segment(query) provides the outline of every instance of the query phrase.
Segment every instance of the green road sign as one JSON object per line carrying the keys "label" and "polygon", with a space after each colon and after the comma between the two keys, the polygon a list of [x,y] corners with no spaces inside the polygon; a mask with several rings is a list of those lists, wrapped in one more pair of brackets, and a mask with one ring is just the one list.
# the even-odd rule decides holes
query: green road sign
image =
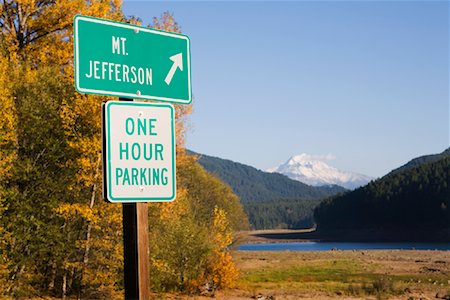
{"label": "green road sign", "polygon": [[187,104],[191,102],[190,44],[188,36],[154,30],[147,28],[133,25],[77,15],[74,19],[75,82],[77,92],[140,99],[157,100]]}
{"label": "green road sign", "polygon": [[150,202],[173,201],[176,196],[176,172],[175,143],[174,110],[171,104],[124,101],[108,101],[103,106],[103,157],[104,175],[103,186],[105,198],[111,202]]}

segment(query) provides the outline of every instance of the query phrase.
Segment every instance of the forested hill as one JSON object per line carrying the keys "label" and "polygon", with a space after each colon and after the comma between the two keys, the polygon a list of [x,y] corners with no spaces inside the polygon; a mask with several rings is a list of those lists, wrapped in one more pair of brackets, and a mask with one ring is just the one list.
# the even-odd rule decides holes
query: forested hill
{"label": "forested hill", "polygon": [[290,199],[294,198],[301,199],[317,199],[327,197],[345,191],[343,187],[335,186],[313,187],[291,179],[281,174],[264,172],[250,166],[223,159],[189,151],[190,154],[198,156],[198,161],[206,170],[215,175],[228,184],[239,197],[244,204],[250,202],[263,202],[282,199]]}
{"label": "forested hill", "polygon": [[345,230],[355,231],[372,230],[380,239],[397,240],[450,240],[450,158],[448,150],[446,155],[436,161],[426,162],[414,167],[405,168],[389,174],[378,180],[374,181],[363,187],[351,192],[325,200],[315,210],[315,218],[319,231],[326,232]]}
{"label": "forested hill", "polygon": [[390,172],[394,173],[405,170],[415,167],[419,166],[425,163],[429,163],[437,161],[445,157],[446,157],[450,156],[450,148],[447,149],[441,153],[437,154],[427,155],[421,156],[413,159],[404,165],[398,168]]}

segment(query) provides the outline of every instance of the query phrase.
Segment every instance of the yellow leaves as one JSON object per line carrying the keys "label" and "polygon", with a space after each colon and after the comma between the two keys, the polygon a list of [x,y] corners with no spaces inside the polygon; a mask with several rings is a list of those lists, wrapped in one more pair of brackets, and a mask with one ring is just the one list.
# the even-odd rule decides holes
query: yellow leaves
{"label": "yellow leaves", "polygon": [[187,191],[186,189],[181,188],[177,190],[177,198],[174,202],[161,203],[160,218],[162,221],[166,221],[175,220],[179,219],[180,217],[189,213],[189,208],[188,204]]}
{"label": "yellow leaves", "polygon": [[[68,235],[72,235],[80,229],[79,225],[82,224],[81,230],[82,234],[74,241],[76,249],[68,248],[69,252],[67,258],[64,262],[64,269],[68,271],[75,270],[83,274],[81,278],[83,285],[87,287],[88,291],[84,296],[90,298],[89,293],[94,293],[104,299],[113,299],[120,298],[120,288],[117,284],[120,280],[123,263],[122,231],[121,230],[122,219],[120,205],[109,204],[102,201],[96,203],[95,208],[90,209],[88,205],[80,203],[72,204],[61,204],[55,209],[56,213],[63,217],[66,221],[64,222]],[[84,230],[87,223],[91,229],[90,234],[88,239]],[[90,249],[87,255],[86,249]],[[77,257],[77,253],[82,255]]]}
{"label": "yellow leaves", "polygon": [[73,18],[76,14],[80,14],[116,20],[122,20],[123,16],[121,12],[121,1],[117,0],[108,1],[60,0],[55,1],[37,0],[16,0],[2,5],[0,19],[4,25],[0,32],[6,42],[8,49],[9,57],[15,60],[22,58],[28,59],[40,65],[56,64],[62,66],[72,63],[72,42]]}
{"label": "yellow leaves", "polygon": [[169,265],[167,261],[162,259],[159,259],[152,257],[150,259],[151,266],[156,269],[157,273],[158,272],[169,274],[173,274],[174,273],[172,269]]}
{"label": "yellow leaves", "polygon": [[69,269],[73,269],[78,270],[82,268],[82,263],[80,262],[73,262],[65,261],[63,264],[64,269],[68,270]]}
{"label": "yellow leaves", "polygon": [[99,219],[94,210],[83,204],[77,204],[79,203],[73,204],[63,203],[56,208],[55,211],[57,213],[61,216],[67,220],[72,220],[76,218],[80,217],[86,220],[86,221],[93,222],[93,223],[98,222]]}
{"label": "yellow leaves", "polygon": [[215,286],[219,288],[230,288],[234,286],[239,276],[239,271],[232,259],[231,255],[227,252],[217,252],[213,261],[212,268],[212,280]]}
{"label": "yellow leaves", "polygon": [[[0,227],[0,300],[2,296],[10,286],[12,282],[8,282],[9,269],[8,269],[10,265],[8,257],[6,253],[6,251],[1,251],[6,248],[6,246],[9,240],[10,240],[10,236],[5,237],[4,228]],[[2,213],[1,210],[0,213]]]}
{"label": "yellow leaves", "polygon": [[214,214],[212,230],[213,246],[214,244],[213,255],[210,264],[212,280],[215,286],[221,288],[228,287],[232,287],[239,275],[238,270],[233,261],[231,255],[227,252],[227,248],[232,242],[232,232],[229,221],[224,210],[216,206],[214,209]]}
{"label": "yellow leaves", "polygon": [[168,12],[164,12],[159,19],[155,17],[154,16],[153,21],[152,28],[159,30],[164,30],[164,31],[180,33],[181,28],[180,28],[178,24],[175,20],[173,14],[172,14]]}
{"label": "yellow leaves", "polygon": [[232,233],[229,222],[227,218],[224,210],[217,207],[214,208],[213,229],[213,237],[217,250],[221,251],[227,247],[232,243]]}
{"label": "yellow leaves", "polygon": [[98,203],[101,218],[107,219],[108,229],[114,231],[114,230],[118,230],[121,235],[122,217],[121,204],[105,203],[107,202],[102,201],[101,203]]}
{"label": "yellow leaves", "polygon": [[82,183],[85,187],[89,187],[93,185],[98,181],[101,156],[101,123],[100,119],[101,111],[101,97],[88,95],[90,96],[83,95],[76,93],[73,98],[63,102],[60,115],[65,133],[68,139],[68,146],[78,154],[77,158],[69,161],[69,165],[78,169],[75,183]]}
{"label": "yellow leaves", "polygon": [[6,76],[9,74],[8,64],[4,58],[0,58],[0,150],[0,176],[1,180],[5,180],[9,177],[12,164],[16,157],[17,141],[15,128],[16,118],[14,100],[11,94],[11,84]]}
{"label": "yellow leaves", "polygon": [[183,148],[184,150],[185,144],[185,135],[188,129],[189,129],[188,122],[188,118],[189,116],[192,112],[192,105],[176,105],[175,108],[175,125],[176,135],[177,147],[179,148]]}

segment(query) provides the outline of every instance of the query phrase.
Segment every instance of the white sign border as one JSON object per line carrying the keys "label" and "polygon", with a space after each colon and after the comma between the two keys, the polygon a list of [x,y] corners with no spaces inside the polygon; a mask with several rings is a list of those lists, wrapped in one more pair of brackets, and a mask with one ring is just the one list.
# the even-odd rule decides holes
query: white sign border
{"label": "white sign border", "polygon": [[[125,203],[148,202],[171,202],[175,200],[176,196],[176,154],[175,131],[175,111],[173,106],[168,103],[152,103],[128,101],[107,101],[104,105],[104,146],[102,150],[106,152],[106,155],[103,155],[104,159],[103,163],[105,167],[103,182],[103,188],[107,190],[103,193],[107,201],[114,203]],[[112,184],[110,150],[110,127],[109,108],[114,105],[125,106],[141,106],[162,107],[169,108],[171,112],[171,121],[172,143],[173,144],[172,151],[172,172],[173,176],[172,185],[172,195],[169,197],[138,197],[140,198],[133,197],[129,198],[119,197],[113,197],[112,192]]]}

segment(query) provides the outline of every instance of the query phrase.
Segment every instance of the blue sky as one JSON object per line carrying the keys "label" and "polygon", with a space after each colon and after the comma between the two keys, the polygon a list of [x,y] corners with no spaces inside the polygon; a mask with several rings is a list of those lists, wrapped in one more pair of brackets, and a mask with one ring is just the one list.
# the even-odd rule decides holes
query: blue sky
{"label": "blue sky", "polygon": [[192,83],[194,112],[190,119],[191,128],[187,137],[187,147],[197,152],[229,159],[264,169],[280,164],[293,155],[301,153],[320,155],[332,154],[336,159],[326,162],[341,169],[378,177],[420,155],[442,152],[449,144],[449,1],[247,1],[125,1],[123,7],[125,14],[140,17],[145,25],[165,11],[171,12],[191,42]]}

